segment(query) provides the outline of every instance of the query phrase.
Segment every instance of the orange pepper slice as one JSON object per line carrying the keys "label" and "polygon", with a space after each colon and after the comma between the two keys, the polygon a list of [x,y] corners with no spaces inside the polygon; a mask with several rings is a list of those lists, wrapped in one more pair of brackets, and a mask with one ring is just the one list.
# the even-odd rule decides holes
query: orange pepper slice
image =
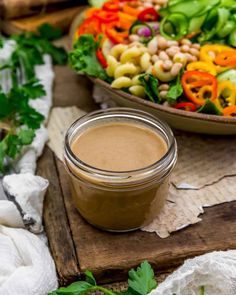
{"label": "orange pepper slice", "polygon": [[188,99],[196,104],[196,105],[201,106],[205,104],[206,99],[211,99],[209,100],[214,101],[217,97],[217,81],[215,77],[209,73],[196,71],[188,71],[183,74],[181,81],[184,91],[185,94]]}
{"label": "orange pepper slice", "polygon": [[215,59],[215,63],[221,66],[236,66],[236,50],[235,50],[231,49],[233,50],[223,51],[219,53],[218,54]]}

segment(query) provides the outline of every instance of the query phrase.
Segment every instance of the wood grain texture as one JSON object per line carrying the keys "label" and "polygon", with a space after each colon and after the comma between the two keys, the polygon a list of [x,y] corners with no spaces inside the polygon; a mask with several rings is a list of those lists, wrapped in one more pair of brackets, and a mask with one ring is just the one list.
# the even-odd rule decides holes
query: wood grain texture
{"label": "wood grain texture", "polygon": [[64,197],[65,205],[77,256],[81,272],[83,272],[88,269],[94,272],[98,282],[102,283],[118,281],[127,277],[127,273],[129,269],[136,266],[146,259],[150,262],[158,273],[166,273],[182,264],[185,259],[208,252],[216,250],[236,249],[236,218],[235,214],[236,206],[236,202],[227,203],[206,209],[202,217],[203,221],[178,232],[172,233],[170,237],[166,239],[159,238],[156,234],[137,231],[132,233],[120,234],[107,233],[96,229],[85,222],[79,215],[74,207],[69,185],[69,179],[61,161],[57,160],[58,171]]}
{"label": "wood grain texture", "polygon": [[41,158],[38,164],[38,174],[48,179],[50,183],[45,199],[44,208],[44,216],[45,230],[48,238],[51,251],[56,264],[60,285],[67,285],[79,278],[80,274],[77,263],[77,258],[74,249],[73,241],[71,235],[63,200],[60,184],[58,178],[57,169],[54,156],[52,152],[49,148],[46,148],[44,154]]}

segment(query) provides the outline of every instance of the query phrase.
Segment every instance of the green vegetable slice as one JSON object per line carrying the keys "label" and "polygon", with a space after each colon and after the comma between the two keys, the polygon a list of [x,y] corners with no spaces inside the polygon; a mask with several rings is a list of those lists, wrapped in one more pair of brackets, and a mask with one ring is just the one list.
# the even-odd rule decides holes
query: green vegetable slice
{"label": "green vegetable slice", "polygon": [[232,47],[236,47],[236,29],[234,29],[230,34],[228,40],[229,45],[234,46]]}
{"label": "green vegetable slice", "polygon": [[228,9],[226,8],[215,8],[209,13],[202,27],[203,33],[199,37],[199,41],[202,42],[210,40],[214,35],[224,27],[230,15],[230,13]]}
{"label": "green vegetable slice", "polygon": [[222,115],[222,114],[218,108],[216,106],[211,100],[207,99],[204,105],[200,108],[199,108],[197,112],[200,113],[209,114],[218,115]]}
{"label": "green vegetable slice", "polygon": [[180,13],[185,14],[188,18],[192,18],[194,16],[198,14],[205,8],[206,4],[204,1],[194,0],[185,0],[187,1],[175,3],[177,4],[170,6],[169,7],[169,11],[172,13]]}
{"label": "green vegetable slice", "polygon": [[231,81],[236,87],[236,70],[234,69],[230,69],[228,70],[223,72],[218,75],[217,78],[218,82],[222,82],[226,80],[227,80]]}
{"label": "green vegetable slice", "polygon": [[167,16],[161,21],[160,28],[161,35],[168,39],[171,39],[178,40],[185,36],[188,32],[188,29],[189,25],[187,17],[184,14],[180,13],[174,13]]}
{"label": "green vegetable slice", "polygon": [[195,17],[191,19],[189,23],[189,27],[188,32],[190,33],[195,32],[199,32],[205,20],[206,16],[207,15],[200,15],[202,16]]}
{"label": "green vegetable slice", "polygon": [[225,25],[217,32],[217,36],[220,38],[224,38],[228,36],[233,30],[235,28],[236,24],[233,20],[228,20],[230,21],[227,21]]}

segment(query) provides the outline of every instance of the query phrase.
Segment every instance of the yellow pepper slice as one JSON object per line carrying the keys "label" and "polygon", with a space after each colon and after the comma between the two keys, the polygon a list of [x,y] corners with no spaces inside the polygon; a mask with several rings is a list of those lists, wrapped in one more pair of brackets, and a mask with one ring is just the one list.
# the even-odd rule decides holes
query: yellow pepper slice
{"label": "yellow pepper slice", "polygon": [[223,81],[218,84],[218,96],[216,100],[214,100],[214,102],[217,107],[220,111],[224,111],[222,110],[227,107],[236,105],[236,87],[231,81],[227,80]]}
{"label": "yellow pepper slice", "polygon": [[226,70],[230,68],[231,67],[224,67],[217,65],[214,64],[215,56],[223,51],[225,51],[234,50],[230,47],[225,45],[217,44],[208,44],[203,46],[202,46],[200,50],[200,61],[203,61],[208,62],[216,66],[217,73],[221,73],[221,72]]}
{"label": "yellow pepper slice", "polygon": [[209,73],[215,76],[217,75],[217,71],[216,67],[212,62],[202,61],[195,61],[197,62],[192,62],[187,65],[187,70],[190,71],[197,70]]}

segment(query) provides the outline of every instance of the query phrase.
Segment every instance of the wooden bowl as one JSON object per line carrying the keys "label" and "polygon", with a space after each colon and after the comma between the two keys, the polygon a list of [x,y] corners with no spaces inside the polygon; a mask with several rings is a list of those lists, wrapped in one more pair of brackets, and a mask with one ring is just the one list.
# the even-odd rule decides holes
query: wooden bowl
{"label": "wooden bowl", "polygon": [[99,79],[95,78],[89,77],[95,84],[103,88],[110,96],[112,100],[116,102],[120,106],[129,107],[143,110],[152,114],[161,119],[165,121],[173,128],[185,131],[200,133],[220,135],[236,135],[236,118],[232,117],[226,117],[214,115],[202,114],[194,112],[190,112],[173,108],[166,106],[157,104],[152,102],[127,93],[120,90],[116,90],[107,83]]}

